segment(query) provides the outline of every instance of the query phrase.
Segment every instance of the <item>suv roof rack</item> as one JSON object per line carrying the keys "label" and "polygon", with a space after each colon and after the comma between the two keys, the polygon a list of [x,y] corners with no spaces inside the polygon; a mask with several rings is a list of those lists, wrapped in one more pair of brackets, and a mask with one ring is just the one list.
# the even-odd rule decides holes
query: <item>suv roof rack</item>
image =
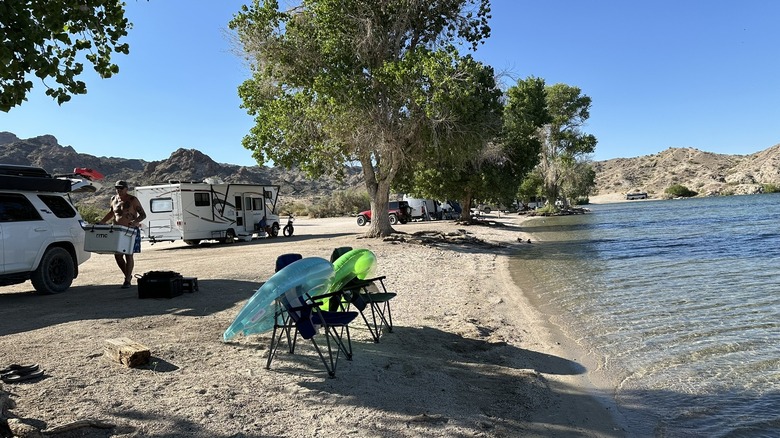
{"label": "suv roof rack", "polygon": [[42,168],[38,167],[6,164],[0,164],[0,189],[9,190],[17,190],[47,192],[69,192],[71,189],[71,181],[54,178]]}

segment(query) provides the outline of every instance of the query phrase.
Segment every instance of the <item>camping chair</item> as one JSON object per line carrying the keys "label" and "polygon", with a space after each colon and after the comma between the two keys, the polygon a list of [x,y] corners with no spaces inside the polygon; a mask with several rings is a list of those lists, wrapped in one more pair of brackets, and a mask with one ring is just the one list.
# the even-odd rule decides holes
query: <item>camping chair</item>
{"label": "camping chair", "polygon": [[[271,346],[269,350],[269,355],[266,368],[270,368],[270,364],[283,336],[286,336],[290,349],[290,353],[294,353],[295,339],[291,331],[293,325],[290,318],[285,309],[278,300],[275,303],[274,325],[273,329]],[[275,272],[279,272],[283,268],[292,263],[303,258],[301,254],[292,253],[284,254],[277,257],[275,265]],[[279,332],[277,339],[277,331]]]}
{"label": "camping chair", "polygon": [[[281,343],[286,337],[290,354],[294,353],[298,335],[311,341],[315,350],[325,366],[329,376],[334,378],[338,360],[342,352],[348,360],[352,360],[352,351],[349,325],[357,316],[358,312],[329,312],[321,309],[323,300],[332,296],[338,298],[340,293],[329,294],[313,297],[305,293],[300,295],[295,291],[291,291],[277,299],[274,329],[266,368],[269,369]],[[294,256],[298,255],[284,254],[277,259],[277,270],[297,260]],[[326,348],[321,348],[315,338],[320,327],[324,336]]]}
{"label": "camping chair", "polygon": [[[393,328],[392,315],[390,305],[390,300],[395,297],[396,293],[388,292],[384,283],[386,276],[365,279],[352,279],[343,289],[346,307],[351,304],[358,310],[366,325],[375,343],[379,342],[383,327],[387,327],[387,332],[392,332]],[[349,247],[340,247],[333,250],[329,261],[333,262],[353,248]],[[371,316],[370,321],[366,313],[366,308],[370,308]]]}

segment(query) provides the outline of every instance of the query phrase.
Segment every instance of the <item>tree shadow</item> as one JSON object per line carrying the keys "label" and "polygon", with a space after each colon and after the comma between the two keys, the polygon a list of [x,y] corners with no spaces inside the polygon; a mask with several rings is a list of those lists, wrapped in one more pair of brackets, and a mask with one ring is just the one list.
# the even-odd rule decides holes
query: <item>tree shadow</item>
{"label": "tree shadow", "polygon": [[199,291],[192,293],[185,293],[170,299],[138,299],[137,285],[127,289],[120,289],[115,285],[72,286],[66,293],[53,295],[40,295],[28,292],[13,292],[0,294],[0,336],[29,331],[64,323],[86,320],[128,318],[143,316],[161,315],[174,313],[185,316],[202,316],[214,314],[227,309],[248,298],[258,289],[260,283],[251,281],[199,279]]}
{"label": "tree shadow", "polygon": [[[612,424],[601,424],[597,420],[604,417],[604,409],[592,395],[572,386],[551,383],[544,375],[576,376],[585,373],[586,369],[574,361],[544,353],[518,348],[503,342],[489,342],[479,339],[471,339],[430,327],[415,328],[395,327],[393,333],[384,335],[380,343],[353,342],[354,356],[352,361],[340,360],[336,378],[300,382],[301,386],[316,392],[337,395],[339,400],[348,400],[358,408],[387,413],[391,417],[405,417],[412,434],[429,435],[435,431],[449,435],[452,430],[461,430],[464,436],[484,435],[515,436],[522,430],[533,430],[537,421],[564,430],[571,427],[569,415],[552,415],[551,407],[586,409],[596,414],[583,426],[599,436],[623,436]],[[307,342],[300,340],[294,356],[281,349],[272,367],[272,371],[295,374],[301,373],[301,366],[324,375],[322,364]],[[396,434],[397,426],[381,428],[382,421],[371,421],[370,436],[410,436]]]}

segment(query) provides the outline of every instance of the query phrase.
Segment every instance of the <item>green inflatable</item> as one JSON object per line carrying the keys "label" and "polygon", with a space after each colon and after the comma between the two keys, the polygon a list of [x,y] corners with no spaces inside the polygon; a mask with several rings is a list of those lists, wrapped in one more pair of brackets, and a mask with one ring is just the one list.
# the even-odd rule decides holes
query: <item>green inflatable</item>
{"label": "green inflatable", "polygon": [[[374,253],[367,249],[352,249],[333,262],[334,276],[328,292],[335,292],[340,290],[355,278],[362,279],[372,278],[376,269],[376,257]],[[323,302],[321,308],[325,309],[334,310],[336,303],[331,303],[331,298]]]}

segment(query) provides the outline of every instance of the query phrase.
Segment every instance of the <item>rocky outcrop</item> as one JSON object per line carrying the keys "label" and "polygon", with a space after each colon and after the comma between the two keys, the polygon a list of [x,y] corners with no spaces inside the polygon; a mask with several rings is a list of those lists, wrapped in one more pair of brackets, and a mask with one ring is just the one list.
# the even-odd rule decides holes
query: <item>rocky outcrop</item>
{"label": "rocky outcrop", "polygon": [[692,148],[671,148],[657,154],[630,158],[620,158],[593,163],[596,174],[596,194],[625,193],[637,191],[646,192],[653,198],[662,198],[667,188],[675,184],[681,184],[703,196],[758,193],[765,184],[780,185],[780,144],[750,155],[732,155],[711,153]]}
{"label": "rocky outcrop", "polygon": [[234,183],[279,184],[281,196],[302,197],[324,196],[336,191],[362,186],[362,173],[359,168],[351,167],[345,169],[345,178],[327,177],[311,179],[298,169],[289,170],[264,166],[242,166],[218,163],[196,149],[177,149],[165,160],[156,161],[111,157],[100,157],[79,153],[72,147],[59,145],[55,136],[47,135],[22,140],[10,132],[0,132],[0,163],[42,167],[52,174],[61,175],[72,173],[76,167],[85,167],[95,169],[105,175],[106,186],[94,194],[84,195],[74,195],[78,201],[90,204],[107,205],[108,199],[113,193],[113,182],[120,179],[127,180],[131,186],[147,185],[172,181],[202,181],[208,178]]}
{"label": "rocky outcrop", "polygon": [[[171,181],[202,181],[209,178],[235,183],[278,184],[281,197],[308,198],[326,196],[336,191],[354,188],[365,188],[360,167],[346,167],[342,178],[334,175],[313,179],[300,170],[261,166],[240,166],[215,162],[210,157],[195,149],[177,149],[166,160],[156,161],[111,157],[99,157],[79,153],[72,147],[59,145],[55,136],[47,135],[21,140],[11,132],[0,132],[0,163],[39,166],[54,174],[67,174],[77,167],[93,168],[104,174],[109,185],[85,201],[107,204],[107,198],[114,193],[111,186],[116,179],[128,180],[132,186],[146,185]],[[780,185],[780,143],[760,152],[749,155],[716,154],[691,148],[670,148],[660,153],[632,158],[620,158],[592,163],[596,172],[596,195],[635,192],[647,192],[651,198],[662,198],[667,188],[675,184],[681,184],[702,195],[750,194],[760,191],[764,184]]]}

